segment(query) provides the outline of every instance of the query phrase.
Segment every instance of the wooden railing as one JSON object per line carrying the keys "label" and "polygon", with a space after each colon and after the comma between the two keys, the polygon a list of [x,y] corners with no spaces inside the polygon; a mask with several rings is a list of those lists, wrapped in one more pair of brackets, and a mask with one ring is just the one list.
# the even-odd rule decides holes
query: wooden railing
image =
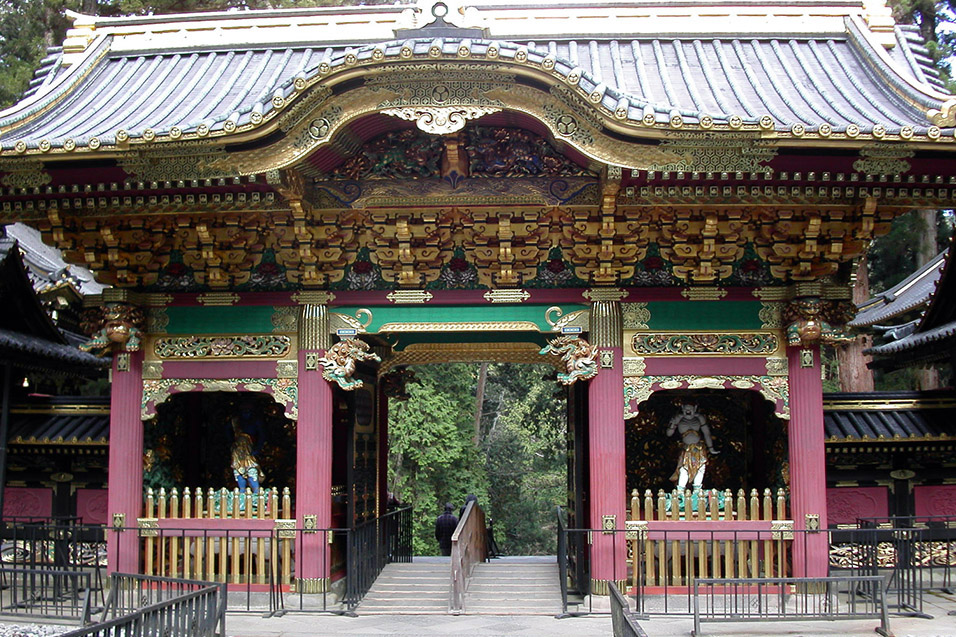
{"label": "wooden railing", "polygon": [[753,489],[748,496],[742,489],[735,495],[730,491],[670,492],[659,491],[656,496],[648,489],[642,498],[637,490],[632,491],[628,528],[633,530],[629,536],[628,551],[635,578],[641,573],[646,586],[688,586],[698,578],[787,577],[789,570],[788,554],[793,537],[793,523],[787,517],[787,497],[781,488],[774,496],[768,488],[761,494]]}
{"label": "wooden railing", "polygon": [[451,572],[452,586],[450,604],[450,611],[455,612],[461,612],[464,607],[464,595],[467,589],[468,580],[475,565],[486,560],[488,555],[487,536],[484,511],[473,500],[468,502],[461,519],[452,537],[451,560]]}
{"label": "wooden railing", "polygon": [[243,493],[237,488],[231,489],[206,489],[198,488],[192,493],[188,487],[180,494],[176,487],[167,492],[162,487],[157,491],[147,489],[144,513],[144,517],[162,519],[192,519],[196,518],[217,519],[282,519],[291,517],[291,496],[288,487],[282,489],[281,504],[278,490],[273,488],[262,488],[255,495],[248,489]]}
{"label": "wooden railing", "polygon": [[731,490],[704,490],[697,492],[685,491],[683,494],[679,491],[666,492],[660,489],[655,497],[651,490],[645,490],[643,497],[634,488],[630,501],[630,520],[783,520],[787,520],[786,492],[779,488],[774,496],[769,488],[761,494],[755,489],[750,490],[749,497],[742,488],[734,495]]}
{"label": "wooden railing", "polygon": [[223,489],[197,489],[192,493],[188,488],[180,495],[176,489],[154,492],[148,489],[144,510],[145,516],[138,521],[139,533],[143,543],[143,575],[179,578],[180,577],[235,584],[291,584],[293,546],[299,533],[292,515],[291,497],[287,487],[280,496],[276,489],[262,489],[256,494]]}

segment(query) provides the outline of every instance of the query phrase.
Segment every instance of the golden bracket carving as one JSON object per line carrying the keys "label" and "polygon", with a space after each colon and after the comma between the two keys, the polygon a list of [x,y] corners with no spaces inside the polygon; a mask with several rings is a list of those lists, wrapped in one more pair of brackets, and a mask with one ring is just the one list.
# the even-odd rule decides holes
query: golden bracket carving
{"label": "golden bracket carving", "polygon": [[633,541],[643,541],[647,539],[648,527],[648,521],[639,521],[627,520],[625,523],[626,534],[625,532],[625,539]]}
{"label": "golden bracket carving", "polygon": [[159,527],[157,518],[137,518],[138,535],[145,538],[154,537],[159,537]]}
{"label": "golden bracket carving", "polygon": [[296,519],[275,519],[274,530],[278,539],[294,539],[296,536]]}
{"label": "golden bracket carving", "polygon": [[791,520],[777,520],[775,521],[771,521],[771,535],[774,540],[794,540],[794,522]]}

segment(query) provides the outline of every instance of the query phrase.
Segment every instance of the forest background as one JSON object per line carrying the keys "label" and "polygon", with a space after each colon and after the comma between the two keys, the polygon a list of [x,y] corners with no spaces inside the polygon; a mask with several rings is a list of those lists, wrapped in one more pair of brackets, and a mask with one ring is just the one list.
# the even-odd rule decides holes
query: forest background
{"label": "forest background", "polygon": [[[460,506],[469,492],[476,495],[494,520],[499,546],[507,555],[554,552],[554,505],[567,500],[566,438],[567,432],[566,403],[549,367],[505,364],[458,364],[416,367],[416,381],[409,385],[410,400],[395,405],[390,416],[389,480],[392,489],[403,502],[415,506],[415,554],[437,553],[431,526],[444,501]],[[350,5],[356,2],[331,0],[0,0],[0,110],[14,103],[25,90],[48,47],[59,45],[71,23],[65,10],[94,15],[160,14],[218,10]],[[947,246],[954,229],[952,210],[922,210],[896,219],[889,234],[875,241],[858,270],[853,300],[860,304],[872,294],[892,287]],[[826,352],[825,391],[853,391],[930,388],[951,379],[940,379],[938,370],[905,370],[874,376],[866,370],[863,349],[871,342],[865,336],[853,347]],[[953,22],[956,0],[890,0],[897,22],[917,25],[949,91],[956,92],[951,65],[956,46]],[[391,0],[366,0],[359,4],[396,4]]]}

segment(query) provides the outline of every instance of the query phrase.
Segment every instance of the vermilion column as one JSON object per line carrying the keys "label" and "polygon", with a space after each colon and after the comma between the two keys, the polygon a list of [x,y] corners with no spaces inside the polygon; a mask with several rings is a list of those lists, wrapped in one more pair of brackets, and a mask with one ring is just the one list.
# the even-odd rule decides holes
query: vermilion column
{"label": "vermilion column", "polygon": [[[598,349],[599,374],[590,381],[588,396],[588,422],[590,457],[590,528],[603,529],[607,525],[617,529],[625,528],[626,498],[626,483],[623,380],[623,338],[620,303],[611,301],[594,302],[591,312],[590,340]],[[592,533],[591,565],[591,592],[595,594],[608,594],[607,582],[613,581],[621,585],[626,578],[626,545],[624,533],[596,533]]]}
{"label": "vermilion column", "polygon": [[298,379],[298,409],[295,507],[297,527],[302,530],[297,539],[296,575],[298,592],[317,593],[327,590],[330,576],[330,550],[327,533],[323,531],[311,532],[307,529],[314,518],[316,529],[329,529],[331,525],[332,439],[332,388],[322,376],[322,367],[318,362],[330,345],[328,315],[326,306],[306,305],[301,309],[299,326]]}
{"label": "vermilion column", "polygon": [[818,516],[820,533],[796,533],[793,548],[793,574],[797,577],[820,577],[828,575],[828,535],[824,532],[827,524],[824,432],[821,370],[819,347],[788,347],[788,357],[790,392],[789,457],[791,515],[798,530],[807,528],[808,516]]}
{"label": "vermilion column", "polygon": [[108,533],[108,568],[109,572],[139,573],[139,548],[137,526],[137,518],[141,515],[143,499],[143,424],[141,414],[141,407],[143,391],[142,366],[143,352],[121,352],[115,354],[112,367],[109,458],[108,467],[108,510],[113,531]]}

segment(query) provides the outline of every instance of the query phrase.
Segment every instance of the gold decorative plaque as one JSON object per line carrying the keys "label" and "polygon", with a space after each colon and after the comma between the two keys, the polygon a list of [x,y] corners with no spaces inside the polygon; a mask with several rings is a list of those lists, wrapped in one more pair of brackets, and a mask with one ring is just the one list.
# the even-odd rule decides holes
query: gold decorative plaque
{"label": "gold decorative plaque", "polygon": [[388,300],[396,304],[423,304],[431,300],[433,297],[432,293],[422,290],[397,290],[389,293],[386,297]]}
{"label": "gold decorative plaque", "polygon": [[528,292],[520,289],[504,290],[499,289],[488,291],[483,295],[485,299],[491,303],[520,303],[525,301],[532,295]]}

